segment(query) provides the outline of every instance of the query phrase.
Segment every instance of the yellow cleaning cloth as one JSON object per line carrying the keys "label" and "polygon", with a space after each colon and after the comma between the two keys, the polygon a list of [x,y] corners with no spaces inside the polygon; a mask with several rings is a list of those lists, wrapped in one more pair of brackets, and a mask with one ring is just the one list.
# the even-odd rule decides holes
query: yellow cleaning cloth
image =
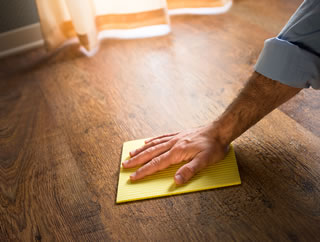
{"label": "yellow cleaning cloth", "polygon": [[[130,182],[130,176],[137,168],[124,169],[121,165],[119,179],[116,203],[120,203],[137,200],[166,196],[216,188],[221,187],[241,184],[241,182],[239,174],[235,154],[232,145],[227,156],[224,160],[209,166],[198,173],[187,183],[183,185],[176,185],[174,181],[174,176],[176,172],[182,165],[186,164],[186,162],[171,166],[164,170],[134,182]],[[144,140],[136,140],[132,141],[124,142],[122,152],[121,163],[125,160],[129,159],[129,152],[134,150],[144,145]]]}

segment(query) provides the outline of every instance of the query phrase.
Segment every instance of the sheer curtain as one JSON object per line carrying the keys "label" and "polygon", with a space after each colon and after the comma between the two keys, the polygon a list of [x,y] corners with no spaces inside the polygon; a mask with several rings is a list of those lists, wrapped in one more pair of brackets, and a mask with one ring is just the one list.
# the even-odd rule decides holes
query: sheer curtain
{"label": "sheer curtain", "polygon": [[135,38],[148,37],[166,34],[170,32],[170,23],[169,14],[213,14],[222,13],[228,10],[232,4],[231,0],[36,0],[38,9],[43,36],[48,49],[56,48],[71,40],[77,39],[83,48],[90,52],[96,50],[99,45],[99,40],[103,38]]}

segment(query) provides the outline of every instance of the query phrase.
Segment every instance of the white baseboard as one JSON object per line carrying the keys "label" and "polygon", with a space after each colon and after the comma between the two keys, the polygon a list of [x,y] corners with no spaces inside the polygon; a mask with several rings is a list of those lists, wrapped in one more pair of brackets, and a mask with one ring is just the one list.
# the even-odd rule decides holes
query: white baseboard
{"label": "white baseboard", "polygon": [[42,36],[40,27],[40,23],[36,23],[31,25],[30,25],[10,31],[6,32],[0,34],[0,58],[15,54],[35,48],[43,45],[44,43]]}

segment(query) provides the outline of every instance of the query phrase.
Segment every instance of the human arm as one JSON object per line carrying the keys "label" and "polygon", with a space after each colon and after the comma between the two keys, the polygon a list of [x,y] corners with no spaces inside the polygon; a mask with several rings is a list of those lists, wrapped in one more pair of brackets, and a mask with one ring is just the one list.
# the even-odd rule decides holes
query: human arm
{"label": "human arm", "polygon": [[131,153],[131,159],[122,165],[127,168],[145,164],[131,176],[132,180],[140,179],[157,171],[184,160],[190,161],[178,170],[175,177],[176,183],[180,184],[187,181],[197,172],[210,163],[217,162],[225,157],[229,144],[249,128],[274,109],[291,98],[303,88],[312,87],[316,89],[320,89],[320,0],[305,0],[297,10],[277,37],[265,41],[265,46],[261,53],[253,74],[240,94],[217,120],[201,128],[164,136],[149,140],[145,146]]}
{"label": "human arm", "polygon": [[196,173],[208,165],[219,161],[223,159],[227,153],[229,144],[248,129],[273,110],[291,98],[299,92],[301,88],[291,87],[265,77],[255,71],[239,94],[220,117],[213,122],[203,127],[174,134],[165,135],[151,139],[142,147],[130,153],[131,158],[122,164],[125,169],[142,165],[135,173],[130,176],[131,180],[135,181],[152,174],[169,166],[184,161],[189,161],[177,171],[174,179],[177,184],[181,184],[186,182],[192,178]]}

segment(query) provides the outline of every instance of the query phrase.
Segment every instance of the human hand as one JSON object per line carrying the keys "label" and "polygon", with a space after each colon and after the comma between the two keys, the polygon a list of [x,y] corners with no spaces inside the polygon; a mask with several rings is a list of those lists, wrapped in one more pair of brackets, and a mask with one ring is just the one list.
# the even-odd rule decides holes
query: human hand
{"label": "human hand", "polygon": [[130,152],[130,159],[122,163],[124,168],[132,168],[140,165],[144,165],[129,177],[133,181],[141,179],[158,171],[165,169],[171,165],[179,163],[183,161],[188,161],[188,163],[181,167],[176,173],[174,179],[177,184],[182,184],[188,181],[199,171],[210,164],[215,163],[223,159],[226,155],[228,151],[229,145],[223,145],[218,138],[218,133],[213,125],[207,126],[187,131],[171,134],[164,135],[147,140],[144,146],[136,150]]}

